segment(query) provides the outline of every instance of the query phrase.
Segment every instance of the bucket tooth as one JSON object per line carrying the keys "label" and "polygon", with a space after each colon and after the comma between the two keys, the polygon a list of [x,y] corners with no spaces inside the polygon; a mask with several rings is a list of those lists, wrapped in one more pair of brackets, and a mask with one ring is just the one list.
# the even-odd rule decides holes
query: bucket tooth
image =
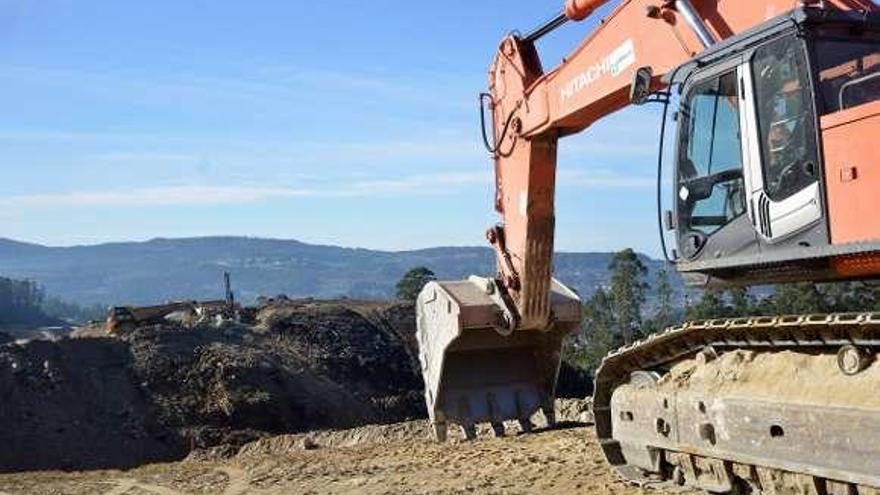
{"label": "bucket tooth", "polygon": [[548,428],[554,428],[558,425],[557,424],[555,413],[550,411],[544,410],[543,413],[545,417],[546,423]]}
{"label": "bucket tooth", "polygon": [[467,422],[472,416],[472,412],[469,401],[467,396],[460,396],[458,402],[458,414],[457,416]]}
{"label": "bucket tooth", "polygon": [[493,422],[490,424],[494,438],[499,438],[504,437],[505,433],[505,428],[503,422]]}
{"label": "bucket tooth", "polygon": [[499,421],[498,416],[500,409],[498,403],[494,394],[490,393],[486,395],[486,400],[488,409],[488,413],[493,423]]}
{"label": "bucket tooth", "polygon": [[552,323],[549,328],[511,330],[504,327],[509,309],[500,305],[499,299],[488,294],[486,281],[473,277],[469,280],[450,282],[430,282],[420,293],[417,306],[417,335],[420,362],[426,388],[425,399],[431,421],[466,425],[465,434],[471,425],[482,423],[501,424],[506,420],[518,420],[521,424],[539,410],[545,410],[549,404],[551,420],[563,340],[567,334],[579,327],[581,316],[581,303],[574,293],[554,280],[550,296]]}
{"label": "bucket tooth", "polygon": [[489,411],[489,415],[491,419],[490,424],[494,437],[499,438],[504,436],[505,430],[503,422],[503,418],[498,417],[500,409],[494,393],[488,393],[486,399]]}
{"label": "bucket tooth", "polygon": [[515,394],[516,411],[521,433],[532,433],[533,427],[530,417],[526,413],[526,409],[523,404],[521,394],[518,389]]}
{"label": "bucket tooth", "polygon": [[541,409],[543,415],[544,415],[547,427],[551,429],[556,427],[557,424],[555,412],[555,406],[552,401],[549,404],[545,402]]}
{"label": "bucket tooth", "polygon": [[433,433],[436,441],[441,443],[446,441],[448,432],[448,427],[446,423],[438,422],[432,423]]}
{"label": "bucket tooth", "polygon": [[526,418],[529,416],[526,414],[526,407],[523,398],[522,393],[519,389],[514,392],[514,396],[517,418]]}
{"label": "bucket tooth", "polygon": [[476,426],[472,423],[468,424],[461,424],[461,428],[466,440],[475,440],[477,435],[476,432]]}

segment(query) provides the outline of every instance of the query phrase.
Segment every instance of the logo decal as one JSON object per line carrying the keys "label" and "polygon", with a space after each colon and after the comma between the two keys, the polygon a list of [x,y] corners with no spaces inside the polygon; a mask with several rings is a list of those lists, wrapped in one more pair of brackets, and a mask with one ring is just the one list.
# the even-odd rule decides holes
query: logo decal
{"label": "logo decal", "polygon": [[563,101],[571,98],[600,78],[606,75],[616,77],[629,67],[635,63],[636,57],[634,45],[631,39],[627,39],[625,42],[600,61],[594,64],[579,74],[561,88],[561,98]]}

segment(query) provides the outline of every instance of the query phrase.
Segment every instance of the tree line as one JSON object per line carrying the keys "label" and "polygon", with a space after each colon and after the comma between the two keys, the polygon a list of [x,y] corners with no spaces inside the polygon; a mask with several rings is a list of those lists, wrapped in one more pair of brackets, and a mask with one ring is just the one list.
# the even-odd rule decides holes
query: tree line
{"label": "tree line", "polygon": [[[715,318],[866,311],[880,311],[880,281],[851,282],[818,284],[810,283],[781,284],[757,294],[748,288],[710,289],[697,293],[676,294],[670,278],[674,268],[667,266],[658,270],[651,281],[648,268],[632,249],[626,249],[614,254],[608,264],[610,279],[606,286],[597,287],[594,293],[583,302],[583,324],[580,330],[571,335],[564,350],[565,357],[568,362],[593,373],[607,353],[623,345],[687,320],[703,320]],[[406,273],[397,285],[397,296],[401,299],[414,301],[423,286],[437,277],[427,267],[416,267]],[[653,296],[654,303],[651,308],[645,306],[649,295]]]}
{"label": "tree line", "polygon": [[[670,279],[669,267],[658,270],[652,285],[648,283],[648,270],[632,249],[624,249],[612,257],[608,267],[611,273],[610,284],[606,287],[599,287],[584,303],[584,316],[582,328],[570,337],[565,353],[568,360],[593,373],[608,352],[632,341],[684,321],[732,317],[867,311],[880,311],[880,281],[781,284],[758,296],[750,288],[705,289],[694,302],[687,292],[677,300]],[[650,290],[654,291],[656,303],[651,311],[645,311],[646,298]]]}
{"label": "tree line", "polygon": [[6,278],[0,278],[0,323],[7,324],[27,323],[46,319],[41,307],[45,297],[45,293],[39,285],[29,280],[17,280]]}
{"label": "tree line", "polygon": [[100,305],[85,307],[70,303],[66,303],[54,297],[48,297],[44,289],[34,281],[28,280],[22,280],[0,277],[0,325],[46,325],[68,321],[83,323],[90,320],[103,318],[107,309]]}

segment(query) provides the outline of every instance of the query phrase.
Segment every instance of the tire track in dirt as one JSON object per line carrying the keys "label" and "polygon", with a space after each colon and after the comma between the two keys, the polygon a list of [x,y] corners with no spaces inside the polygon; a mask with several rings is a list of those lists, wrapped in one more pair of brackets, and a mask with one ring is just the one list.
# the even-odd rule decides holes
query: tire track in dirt
{"label": "tire track in dirt", "polygon": [[133,478],[123,478],[121,479],[113,480],[118,484],[102,495],[127,495],[132,489],[137,489],[158,495],[186,495],[185,493],[157,485],[145,483]]}
{"label": "tire track in dirt", "polygon": [[256,493],[250,486],[250,477],[248,473],[240,468],[226,466],[219,468],[219,471],[223,472],[228,478],[227,486],[221,495],[242,495],[248,493]]}

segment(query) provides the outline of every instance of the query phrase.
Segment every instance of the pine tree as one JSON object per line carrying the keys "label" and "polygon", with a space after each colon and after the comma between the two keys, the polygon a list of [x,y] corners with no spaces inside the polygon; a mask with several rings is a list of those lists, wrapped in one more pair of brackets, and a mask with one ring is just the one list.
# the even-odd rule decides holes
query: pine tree
{"label": "pine tree", "polygon": [[5,278],[0,278],[0,323],[11,324],[24,324],[37,322],[46,319],[41,309],[45,296],[45,292],[39,285],[32,281],[26,280],[16,280]]}
{"label": "pine tree", "polygon": [[626,249],[615,254],[608,265],[611,272],[611,296],[614,306],[618,328],[626,344],[632,343],[633,335],[638,332],[641,322],[641,310],[645,300],[645,292],[648,287],[644,280],[647,273],[647,269],[632,249]]}
{"label": "pine tree", "polygon": [[585,369],[595,372],[605,355],[622,344],[620,337],[615,330],[617,323],[615,319],[614,304],[610,294],[599,287],[596,291],[584,305],[583,312],[583,321],[582,328],[578,335],[578,339],[575,345],[576,363]]}
{"label": "pine tree", "polygon": [[673,296],[673,291],[670,283],[667,269],[664,267],[657,272],[656,288],[657,300],[657,306],[654,317],[654,325],[656,330],[661,330],[668,326],[672,323],[673,313],[674,309],[672,300]]}
{"label": "pine tree", "polygon": [[434,272],[423,266],[408,270],[396,285],[396,294],[399,299],[411,301],[415,301],[423,287],[429,282],[436,280]]}
{"label": "pine tree", "polygon": [[880,311],[880,280],[868,280],[866,281],[858,282],[851,284],[852,299],[847,307],[846,311],[853,311],[857,312],[866,311]]}
{"label": "pine tree", "polygon": [[709,288],[704,291],[700,301],[689,308],[687,315],[689,320],[703,320],[721,318],[728,316],[728,309],[724,302],[723,296],[723,292],[717,289]]}
{"label": "pine tree", "polygon": [[730,299],[731,311],[730,310],[731,316],[738,317],[750,316],[754,314],[755,308],[755,302],[747,287],[737,287],[727,290]]}
{"label": "pine tree", "polygon": [[772,314],[781,315],[793,315],[798,314],[821,313],[826,312],[828,305],[825,303],[823,295],[815,283],[804,282],[806,283],[786,284],[777,286],[774,295],[768,298],[771,304],[770,309]]}

